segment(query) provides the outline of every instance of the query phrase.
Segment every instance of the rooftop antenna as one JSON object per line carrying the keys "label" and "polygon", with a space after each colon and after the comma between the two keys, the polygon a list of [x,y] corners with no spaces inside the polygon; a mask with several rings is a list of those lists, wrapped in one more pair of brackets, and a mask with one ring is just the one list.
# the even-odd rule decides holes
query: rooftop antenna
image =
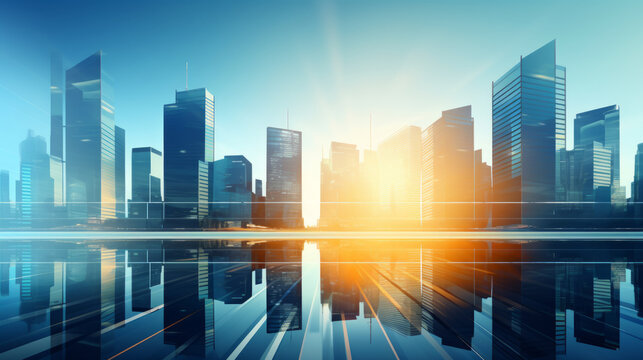
{"label": "rooftop antenna", "polygon": [[188,90],[188,61],[186,61],[185,66],[185,89]]}

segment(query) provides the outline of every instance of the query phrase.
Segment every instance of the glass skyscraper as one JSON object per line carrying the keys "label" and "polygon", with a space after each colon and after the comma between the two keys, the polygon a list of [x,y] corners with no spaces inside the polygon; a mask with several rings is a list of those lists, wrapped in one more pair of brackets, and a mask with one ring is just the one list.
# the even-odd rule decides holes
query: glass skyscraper
{"label": "glass skyscraper", "polygon": [[592,206],[587,207],[596,215],[603,217],[609,215],[611,196],[611,173],[612,153],[610,148],[606,148],[602,143],[595,141],[590,144],[586,144],[577,154],[581,155],[574,160],[580,161],[579,175],[576,179],[580,182],[577,187],[580,191],[583,202],[597,202]]}
{"label": "glass skyscraper", "polygon": [[116,210],[116,218],[125,218],[125,198],[126,194],[125,183],[125,163],[126,141],[125,143],[126,133],[124,129],[117,126],[115,128],[115,188]]}
{"label": "glass skyscraper", "polygon": [[164,215],[167,223],[172,227],[172,223],[196,226],[208,213],[208,163],[214,161],[214,96],[204,88],[196,89],[176,92],[176,103],[164,105],[164,196],[165,206]]}
{"label": "glass skyscraper", "polygon": [[10,186],[9,171],[5,170],[0,170],[0,227],[8,226],[11,220],[11,215],[10,192]]}
{"label": "glass skyscraper", "polygon": [[494,195],[493,226],[514,224],[543,225],[554,216],[555,208],[551,203],[564,194],[562,177],[559,157],[565,147],[566,69],[556,63],[556,49],[554,40],[529,55],[521,58],[520,62],[492,84],[493,160],[493,177]]}
{"label": "glass skyscraper", "polygon": [[131,171],[131,197],[128,214],[128,218],[153,219],[160,220],[162,217],[162,195],[161,184],[163,183],[162,156],[161,152],[151,147],[132,148]]}
{"label": "glass skyscraper", "polygon": [[441,117],[423,131],[422,136],[422,225],[432,227],[472,227],[474,218],[474,184],[473,119],[471,115],[471,106],[464,106],[459,108],[443,111]]}
{"label": "glass skyscraper", "polygon": [[47,153],[47,145],[44,137],[36,136],[30,131],[27,138],[20,143],[20,178],[17,183],[16,194],[18,201],[18,207],[22,224],[28,226],[45,226],[51,218],[51,211],[53,207],[54,184],[50,174],[50,159]]}
{"label": "glass skyscraper", "polygon": [[302,207],[302,133],[298,131],[269,127],[267,127],[267,173],[266,196],[266,222],[273,227],[303,227]]}
{"label": "glass skyscraper", "polygon": [[[607,171],[607,179],[601,171],[600,196],[601,201],[612,202],[617,208],[625,206],[625,199],[620,184],[620,111],[618,105],[613,105],[577,114],[574,123],[574,149],[579,151],[580,157],[576,160],[581,162],[583,176],[577,177],[577,183],[573,185],[581,191],[583,201],[599,201],[594,193],[597,189],[593,184],[592,177],[585,176],[590,169],[599,168]],[[597,152],[602,153],[608,153],[608,155],[602,155],[600,159],[609,157],[609,164],[597,163]],[[602,211],[598,216],[605,216]]]}
{"label": "glass skyscraper", "polygon": [[87,219],[100,220],[115,218],[115,125],[110,83],[103,69],[103,56],[100,50],[66,71],[66,137],[65,141],[66,151],[66,199],[68,206],[68,215],[75,221],[82,222]]}
{"label": "glass skyscraper", "polygon": [[225,156],[225,157],[210,164],[210,217],[217,222],[219,227],[236,226],[243,226],[251,221],[252,217],[252,164],[242,155]]}
{"label": "glass skyscraper", "polygon": [[50,75],[50,120],[51,124],[50,143],[50,155],[63,159],[64,144],[63,143],[63,130],[64,126],[63,119],[63,89],[64,85],[62,60],[59,54],[52,54],[51,58]]}
{"label": "glass skyscraper", "polygon": [[50,78],[50,151],[51,161],[50,166],[51,176],[54,181],[54,199],[55,205],[61,208],[64,204],[64,140],[63,136],[64,124],[63,114],[64,106],[64,72],[60,55],[55,53],[51,55]]}
{"label": "glass skyscraper", "polygon": [[641,219],[643,216],[643,143],[639,143],[637,148],[637,152],[635,156],[635,167],[634,180],[632,184],[632,191],[631,195],[634,202],[634,213],[636,218]]}

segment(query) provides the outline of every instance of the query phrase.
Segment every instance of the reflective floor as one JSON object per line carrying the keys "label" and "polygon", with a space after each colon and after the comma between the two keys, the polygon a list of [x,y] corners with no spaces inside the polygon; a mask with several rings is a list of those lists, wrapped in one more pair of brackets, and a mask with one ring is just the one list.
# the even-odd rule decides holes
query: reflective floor
{"label": "reflective floor", "polygon": [[576,359],[640,358],[643,347],[643,312],[640,307],[643,266],[643,241],[568,241],[452,240],[448,241],[338,240],[144,240],[122,239],[118,241],[0,240],[0,359],[35,358],[123,359],[164,358],[256,359],[407,358],[471,359],[560,358]]}

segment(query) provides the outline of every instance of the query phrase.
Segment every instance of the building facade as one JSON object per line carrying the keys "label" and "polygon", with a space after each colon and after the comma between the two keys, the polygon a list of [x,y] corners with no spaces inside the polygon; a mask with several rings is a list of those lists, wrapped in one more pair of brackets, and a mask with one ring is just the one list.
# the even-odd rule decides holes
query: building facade
{"label": "building facade", "polygon": [[491,226],[491,215],[492,208],[491,204],[493,197],[492,174],[491,167],[487,163],[482,161],[482,150],[475,150],[474,154],[475,160],[474,174],[475,182],[475,192],[474,196],[475,200],[474,213],[475,222],[474,226],[477,228],[485,228]]}
{"label": "building facade", "polygon": [[524,224],[539,226],[549,223],[555,214],[555,208],[552,204],[562,193],[562,178],[559,157],[565,146],[566,69],[556,63],[556,49],[554,40],[529,55],[521,58],[520,62],[497,80],[492,83],[493,161],[493,175],[494,197],[493,226]]}
{"label": "building facade", "polygon": [[110,84],[103,70],[103,56],[100,50],[66,71],[66,125],[65,129],[66,181],[66,197],[69,217],[80,223],[88,219],[99,221],[112,218],[116,216],[115,201],[115,126]]}
{"label": "building facade", "polygon": [[126,204],[125,173],[125,165],[126,143],[125,138],[126,132],[122,127],[115,126],[115,182],[116,218],[126,218]]}
{"label": "building facade", "polygon": [[176,92],[176,103],[164,105],[164,149],[163,153],[164,171],[164,208],[165,222],[171,225],[195,227],[204,219],[208,211],[208,163],[214,161],[214,96],[205,88]]}
{"label": "building facade", "polygon": [[16,190],[16,194],[18,201],[17,207],[20,214],[21,225],[35,227],[40,227],[49,226],[52,215],[54,196],[54,184],[53,180],[50,176],[50,160],[47,150],[47,145],[45,139],[40,136],[36,136],[30,131],[26,139],[20,143],[20,178],[17,183]]}
{"label": "building facade", "polygon": [[51,176],[54,181],[54,198],[55,204],[59,209],[63,209],[65,199],[64,170],[64,119],[63,115],[64,107],[64,74],[61,57],[57,54],[52,54],[51,58],[50,77],[50,148],[51,163],[50,164]]}
{"label": "building facade", "polygon": [[[617,104],[577,114],[574,123],[574,150],[577,151],[577,156],[574,160],[579,163],[575,165],[581,173],[571,186],[579,193],[583,202],[598,202],[592,206],[583,206],[583,216],[604,217],[610,214],[623,213],[625,209],[625,192],[620,183],[620,110]],[[609,163],[603,162],[609,157]],[[595,208],[598,212],[592,213]],[[604,212],[609,209],[608,214]]]}
{"label": "building facade", "polygon": [[474,218],[474,188],[475,184],[474,171],[473,130],[473,119],[471,115],[471,105],[459,108],[443,111],[441,117],[423,131],[422,136],[422,223],[423,227],[444,228],[460,228],[473,226]]}
{"label": "building facade", "polygon": [[632,184],[631,194],[634,205],[634,215],[637,220],[638,218],[640,223],[643,216],[643,143],[639,143],[637,148],[637,152],[635,158],[635,165],[634,180]]}
{"label": "building facade", "polygon": [[266,206],[266,221],[270,227],[303,227],[302,208],[302,137],[301,131],[267,127],[267,163]]}
{"label": "building facade", "polygon": [[210,164],[210,218],[215,221],[217,227],[241,227],[245,226],[252,221],[252,164],[242,155],[229,155]]}
{"label": "building facade", "polygon": [[154,220],[158,222],[162,219],[162,202],[163,164],[162,153],[158,150],[151,147],[132,148],[131,169],[131,199],[129,203],[128,214],[128,218],[145,219]]}
{"label": "building facade", "polygon": [[10,175],[9,171],[5,170],[0,170],[0,227],[9,226],[13,219],[12,212],[11,200],[10,195]]}

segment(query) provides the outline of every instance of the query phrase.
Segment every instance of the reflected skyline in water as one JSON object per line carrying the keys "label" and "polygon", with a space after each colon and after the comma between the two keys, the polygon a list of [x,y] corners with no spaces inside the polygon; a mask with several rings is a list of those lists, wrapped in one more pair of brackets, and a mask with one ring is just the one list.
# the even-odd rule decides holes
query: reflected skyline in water
{"label": "reflected skyline in water", "polygon": [[135,241],[2,241],[0,250],[0,359],[9,358],[209,358],[406,358],[433,357],[451,359],[578,358],[589,354],[603,358],[635,358],[642,341],[641,280],[643,244],[633,241],[596,242],[578,241],[366,241],[362,240],[270,241],[187,240]]}

